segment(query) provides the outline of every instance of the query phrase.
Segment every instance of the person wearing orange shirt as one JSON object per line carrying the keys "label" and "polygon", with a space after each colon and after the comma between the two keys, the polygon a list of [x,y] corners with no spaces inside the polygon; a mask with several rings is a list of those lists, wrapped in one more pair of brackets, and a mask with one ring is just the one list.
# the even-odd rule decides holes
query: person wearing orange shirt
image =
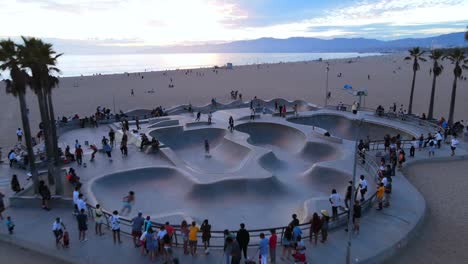
{"label": "person wearing orange shirt", "polygon": [[382,210],[383,208],[383,202],[385,190],[384,185],[383,183],[380,183],[377,188],[376,196],[378,200],[378,206],[377,210]]}

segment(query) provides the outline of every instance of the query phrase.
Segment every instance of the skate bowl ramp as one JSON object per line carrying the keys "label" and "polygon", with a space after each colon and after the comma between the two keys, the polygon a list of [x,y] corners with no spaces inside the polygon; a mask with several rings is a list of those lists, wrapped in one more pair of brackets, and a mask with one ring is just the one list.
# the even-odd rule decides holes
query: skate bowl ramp
{"label": "skate bowl ramp", "polygon": [[[333,136],[349,140],[355,140],[359,125],[360,120],[351,120],[343,116],[330,114],[320,114],[307,117],[291,118],[287,121],[298,124],[319,127],[325,129]],[[387,126],[364,121],[361,126],[361,129],[359,137],[363,139],[369,136],[371,140],[382,140],[386,134],[395,135],[400,134],[403,139],[410,139],[414,136],[406,132]]]}
{"label": "skate bowl ramp", "polygon": [[291,127],[279,124],[274,123],[258,122],[248,122],[235,126],[236,130],[250,135],[248,142],[253,145],[267,147],[272,146],[280,148],[290,152],[296,153],[303,147],[306,141],[306,135],[301,131]]}
{"label": "skate bowl ramp", "polygon": [[328,196],[331,192],[332,189],[336,189],[340,193],[344,191],[348,185],[348,181],[352,179],[352,176],[349,174],[332,168],[324,167],[318,165],[314,165],[308,170],[304,172],[301,176],[304,185],[309,186],[314,192],[321,193]]}
{"label": "skate bowl ramp", "polygon": [[325,143],[317,142],[307,142],[306,144],[300,152],[299,154],[302,158],[311,162],[317,162],[336,159],[340,156],[340,152],[337,148]]}
{"label": "skate bowl ramp", "polygon": [[[227,130],[216,128],[203,128],[201,129],[188,130],[160,129],[154,130],[149,133],[150,137],[155,137],[167,147],[171,148],[181,160],[183,160],[187,166],[199,172],[216,173],[221,173],[230,172],[239,169],[246,160],[251,152],[251,149],[225,138]],[[210,147],[210,153],[211,157],[205,157],[204,139],[208,140]]]}
{"label": "skate bowl ramp", "polygon": [[194,185],[193,181],[188,177],[175,168],[167,167],[150,167],[120,172],[104,176],[95,180],[91,186],[91,191],[94,195],[97,202],[106,209],[111,210],[119,210],[122,206],[122,199],[130,190],[135,192],[137,201],[135,209],[146,212],[165,211],[172,210],[172,208],[177,208],[177,203],[182,204],[181,197],[184,197],[186,191],[183,187],[190,188]]}

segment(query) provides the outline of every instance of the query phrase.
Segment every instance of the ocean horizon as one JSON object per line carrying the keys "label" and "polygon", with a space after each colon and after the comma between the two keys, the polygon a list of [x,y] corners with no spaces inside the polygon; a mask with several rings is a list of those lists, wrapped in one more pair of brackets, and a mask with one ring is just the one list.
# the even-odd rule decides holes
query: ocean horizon
{"label": "ocean horizon", "polygon": [[309,61],[317,60],[321,58],[325,60],[383,55],[380,53],[368,53],[348,52],[346,53],[194,53],[140,54],[109,54],[87,55],[69,55],[65,54],[58,59],[58,66],[62,72],[61,77],[84,76],[99,74],[109,74],[157,71],[194,68],[204,68],[216,66],[222,66],[229,62],[235,65],[245,65],[269,63]]}

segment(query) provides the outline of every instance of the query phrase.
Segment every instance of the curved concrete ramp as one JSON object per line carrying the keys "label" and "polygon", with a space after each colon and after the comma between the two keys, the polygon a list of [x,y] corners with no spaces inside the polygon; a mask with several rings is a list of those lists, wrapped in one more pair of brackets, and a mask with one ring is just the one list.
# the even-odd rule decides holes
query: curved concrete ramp
{"label": "curved concrete ramp", "polygon": [[272,172],[284,169],[288,166],[287,163],[277,158],[277,156],[271,151],[260,157],[258,161],[260,166],[268,171]]}
{"label": "curved concrete ramp", "polygon": [[[192,130],[170,130],[160,129],[149,132],[150,136],[155,137],[163,143],[167,147],[171,148],[177,155],[181,159],[191,168],[197,171],[211,173],[218,173],[227,172],[238,169],[247,158],[251,151],[251,149],[224,138],[228,130],[216,128],[203,128]],[[210,151],[211,157],[205,157],[204,140],[207,139],[210,145]]]}
{"label": "curved concrete ramp", "polygon": [[[334,136],[349,140],[355,140],[357,133],[358,125],[360,121],[356,120],[351,120],[343,116],[330,114],[320,114],[307,117],[292,118],[287,120],[293,123],[311,126],[316,126],[328,130],[332,136]],[[364,121],[361,127],[360,138],[364,139],[367,135],[372,140],[382,140],[386,134],[394,135],[399,134],[405,139],[411,139],[412,135],[394,128]]]}
{"label": "curved concrete ramp", "polygon": [[290,152],[297,152],[304,146],[306,139],[306,135],[302,132],[294,128],[287,126],[279,124],[274,123],[256,122],[248,122],[235,126],[235,129],[239,131],[250,135],[248,142],[253,145],[264,146],[275,146]]}
{"label": "curved concrete ramp", "polygon": [[336,189],[339,193],[343,193],[345,191],[348,184],[348,181],[352,179],[352,175],[335,169],[314,165],[308,170],[304,172],[301,176],[304,183],[311,187],[314,191],[321,192],[325,195],[329,195],[332,189]]}
{"label": "curved concrete ramp", "polygon": [[300,150],[299,156],[311,162],[316,162],[335,159],[340,155],[340,151],[336,148],[328,144],[323,143],[319,142],[307,142],[306,144],[301,151]]}
{"label": "curved concrete ramp", "polygon": [[187,195],[188,199],[199,201],[208,201],[212,199],[230,200],[234,199],[248,202],[268,199],[272,197],[278,198],[279,197],[287,194],[286,188],[274,177],[271,177],[263,179],[253,179],[247,178],[222,180],[217,182],[204,184],[195,184]]}

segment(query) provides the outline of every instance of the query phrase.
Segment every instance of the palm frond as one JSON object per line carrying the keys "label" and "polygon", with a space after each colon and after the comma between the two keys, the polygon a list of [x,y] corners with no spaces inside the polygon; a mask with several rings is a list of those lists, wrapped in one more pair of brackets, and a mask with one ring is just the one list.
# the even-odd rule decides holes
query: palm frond
{"label": "palm frond", "polygon": [[424,62],[426,62],[428,60],[422,57],[421,57],[418,59]]}
{"label": "palm frond", "polygon": [[408,56],[403,59],[405,60],[411,60],[412,58]]}

